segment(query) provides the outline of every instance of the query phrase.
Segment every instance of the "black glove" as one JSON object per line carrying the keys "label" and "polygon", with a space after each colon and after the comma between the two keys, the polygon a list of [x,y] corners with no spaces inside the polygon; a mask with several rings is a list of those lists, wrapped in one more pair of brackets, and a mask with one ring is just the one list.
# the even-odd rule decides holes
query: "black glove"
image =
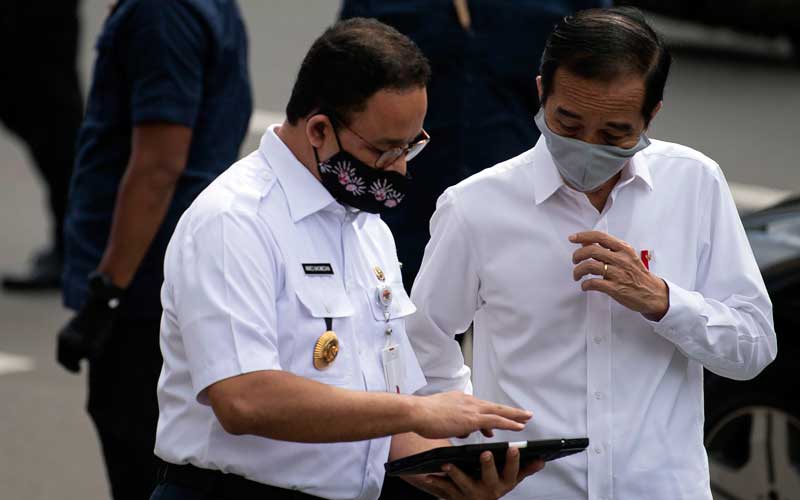
{"label": "black glove", "polygon": [[57,361],[68,371],[76,373],[80,372],[80,360],[86,358],[93,359],[101,356],[110,337],[112,325],[124,290],[114,285],[106,275],[95,272],[89,276],[89,296],[83,306],[71,320],[60,330],[57,340]]}

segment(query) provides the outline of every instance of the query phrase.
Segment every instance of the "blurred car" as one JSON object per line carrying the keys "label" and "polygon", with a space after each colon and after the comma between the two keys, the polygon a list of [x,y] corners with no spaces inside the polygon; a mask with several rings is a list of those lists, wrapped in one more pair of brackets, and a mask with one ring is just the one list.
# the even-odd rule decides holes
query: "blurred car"
{"label": "blurred car", "polygon": [[670,17],[692,21],[714,26],[721,26],[748,33],[771,36],[788,36],[793,45],[795,61],[800,62],[800,1],[794,0],[631,0],[616,0],[615,5],[628,5]]}
{"label": "blurred car", "polygon": [[800,227],[800,196],[743,217],[743,223],[773,303],[778,346],[778,358],[753,380],[744,382],[725,379],[707,372],[705,378],[705,394],[706,408],[705,439],[708,452],[712,487],[715,500],[800,500]]}

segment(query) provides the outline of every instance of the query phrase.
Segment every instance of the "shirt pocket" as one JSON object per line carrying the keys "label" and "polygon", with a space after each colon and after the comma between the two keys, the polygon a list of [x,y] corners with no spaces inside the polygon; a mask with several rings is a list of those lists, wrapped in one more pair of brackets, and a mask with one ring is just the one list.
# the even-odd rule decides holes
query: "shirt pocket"
{"label": "shirt pocket", "polygon": [[[374,319],[384,324],[387,321],[386,312],[388,312],[388,319],[393,331],[405,331],[403,318],[413,314],[417,309],[406,292],[402,283],[398,281],[385,285],[381,285],[366,289],[367,297]],[[381,295],[387,287],[391,292],[391,300],[386,308],[381,299]]]}
{"label": "shirt pocket", "polygon": [[[306,277],[295,291],[298,302],[298,315],[295,323],[296,331],[287,333],[294,337],[293,342],[294,346],[290,369],[291,373],[331,385],[346,386],[354,381],[354,374],[358,372],[357,358],[354,353],[356,347],[350,334],[352,317],[354,313],[354,309],[343,286],[333,277]],[[321,371],[314,366],[314,351],[318,340],[327,331],[326,318],[330,318],[332,328],[338,339],[338,353],[334,361]]]}
{"label": "shirt pocket", "polygon": [[[391,337],[387,341],[398,346],[403,367],[402,372],[403,381],[401,392],[411,395],[426,384],[424,375],[406,333],[405,320],[417,310],[406,292],[401,282],[397,281],[388,285],[392,292],[392,299],[386,308],[380,298],[385,286],[381,285],[366,290],[368,300],[376,328],[376,333],[381,336],[377,343],[380,347],[385,347],[387,342],[386,330],[388,325],[391,329]],[[388,323],[386,313],[388,311]]]}

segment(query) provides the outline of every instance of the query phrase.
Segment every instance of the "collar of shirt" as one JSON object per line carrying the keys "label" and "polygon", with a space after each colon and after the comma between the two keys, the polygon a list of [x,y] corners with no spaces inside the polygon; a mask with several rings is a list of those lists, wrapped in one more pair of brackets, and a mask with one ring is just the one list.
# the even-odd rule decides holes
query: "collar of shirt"
{"label": "collar of shirt", "polygon": [[316,212],[329,208],[337,212],[341,212],[342,217],[346,214],[346,209],[338,203],[324,187],[296,157],[284,142],[277,136],[276,131],[279,125],[274,123],[268,129],[261,139],[259,151],[265,160],[272,168],[286,195],[292,220],[296,222]]}
{"label": "collar of shirt", "polygon": [[[570,191],[579,192],[567,186],[557,169],[544,139],[540,137],[531,153],[533,165],[534,193],[536,206],[541,204],[562,188]],[[652,191],[653,183],[651,173],[645,157],[642,153],[638,153],[627,163],[622,172],[622,176],[615,189],[620,189],[635,179],[639,179]]]}
{"label": "collar of shirt", "polygon": [[333,212],[344,221],[355,221],[361,228],[371,214],[341,205],[296,157],[288,147],[275,133],[280,124],[272,124],[261,139],[259,150],[262,156],[272,168],[287,197],[290,213],[293,221],[297,222],[314,213],[325,210]]}

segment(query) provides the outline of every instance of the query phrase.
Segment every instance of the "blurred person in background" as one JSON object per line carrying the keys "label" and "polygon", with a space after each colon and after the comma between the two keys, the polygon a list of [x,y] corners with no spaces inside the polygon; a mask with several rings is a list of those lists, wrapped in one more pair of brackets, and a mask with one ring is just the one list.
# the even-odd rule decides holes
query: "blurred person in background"
{"label": "blurred person in background", "polygon": [[10,291],[54,289],[60,287],[64,252],[63,227],[69,182],[75,155],[75,143],[83,112],[83,105],[76,65],[79,34],[78,0],[60,0],[56,2],[40,2],[25,0],[4,0],[0,5],[0,114],[0,121],[25,143],[47,189],[51,233],[49,245],[35,254],[29,270],[21,274],[3,276],[3,288]]}
{"label": "blurred person in background", "polygon": [[86,113],[80,132],[65,227],[64,305],[77,312],[58,335],[57,359],[68,371],[79,372],[81,358],[89,359],[88,410],[100,438],[113,499],[147,499],[155,483],[156,467],[153,453],[157,418],[156,385],[162,362],[159,348],[160,296],[165,248],[181,214],[207,185],[235,160],[248,127],[252,106],[247,60],[247,37],[237,4],[232,0],[122,0],[113,6],[96,43],[97,53]]}
{"label": "blurred person in background", "polygon": [[532,148],[540,134],[532,120],[539,106],[535,79],[540,58],[547,37],[556,21],[577,10],[611,5],[609,0],[344,0],[340,14],[343,19],[356,16],[377,18],[414,40],[432,64],[432,75],[429,87],[429,109],[424,126],[436,139],[416,160],[414,172],[415,191],[406,198],[402,209],[386,215],[385,220],[396,236],[404,283],[409,291],[418,270],[429,235],[427,222],[433,214],[437,199],[446,188],[483,169]]}

